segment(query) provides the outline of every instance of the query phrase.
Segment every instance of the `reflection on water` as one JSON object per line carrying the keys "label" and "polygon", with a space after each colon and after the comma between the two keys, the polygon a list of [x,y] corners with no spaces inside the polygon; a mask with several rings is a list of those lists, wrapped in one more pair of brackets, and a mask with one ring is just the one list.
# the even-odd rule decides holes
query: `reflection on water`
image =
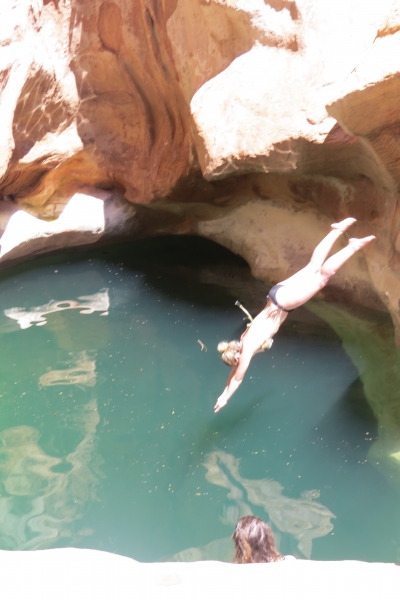
{"label": "reflection on water", "polygon": [[109,299],[108,288],[91,295],[77,297],[79,301],[72,300],[58,301],[51,301],[46,304],[41,306],[33,307],[28,311],[20,307],[15,307],[4,310],[4,314],[11,319],[17,321],[21,329],[26,329],[31,327],[35,322],[37,326],[45,325],[47,322],[45,315],[61,311],[73,309],[80,309],[80,314],[91,314],[94,312],[101,312],[103,317],[108,314],[109,304]]}
{"label": "reflection on water", "polygon": [[215,540],[203,546],[197,547],[192,547],[179,552],[175,554],[167,560],[174,562],[191,562],[209,560],[214,560],[230,562],[232,561],[234,553],[234,545],[231,537],[226,537]]}
{"label": "reflection on water", "polygon": [[307,558],[311,557],[313,539],[327,535],[334,528],[331,519],[336,517],[330,510],[321,504],[313,500],[321,495],[318,490],[304,491],[299,499],[289,498],[282,493],[284,487],[277,482],[266,478],[257,480],[247,479],[240,476],[239,469],[239,460],[224,451],[214,451],[209,454],[203,464],[207,470],[206,479],[212,484],[229,489],[228,498],[236,503],[237,511],[231,506],[232,512],[224,511],[223,522],[229,522],[234,526],[237,520],[243,516],[254,514],[250,505],[261,506],[268,515],[272,523],[279,531],[292,535],[298,542],[298,549]]}
{"label": "reflection on water", "polygon": [[[205,479],[210,483],[229,490],[227,497],[231,504],[224,504],[219,519],[233,531],[237,522],[241,517],[254,514],[255,507],[262,507],[268,517],[272,527],[276,529],[275,539],[279,549],[279,532],[290,535],[296,540],[298,549],[302,556],[307,558],[311,557],[313,539],[329,534],[334,527],[330,520],[336,516],[327,508],[314,500],[320,496],[319,490],[302,491],[300,499],[291,498],[283,494],[283,486],[277,482],[267,478],[255,480],[243,478],[239,472],[240,461],[230,454],[223,451],[213,451],[207,455],[203,465],[206,469]],[[213,541],[203,546],[187,548],[175,554],[170,560],[188,562],[202,560],[217,560],[228,561],[232,560],[234,550],[231,537],[225,537]]]}
{"label": "reflection on water", "polygon": [[73,523],[82,518],[90,502],[99,501],[96,492],[101,474],[99,467],[101,462],[96,452],[95,436],[99,418],[97,402],[94,398],[76,411],[74,420],[84,435],[82,440],[71,453],[66,456],[65,460],[46,454],[39,444],[40,432],[33,427],[23,425],[3,430],[0,434],[0,481],[3,491],[0,500],[0,545],[2,549],[35,549],[51,547],[53,541],[62,539],[67,540],[84,535],[90,535],[91,531],[87,527],[75,532],[71,529]]}
{"label": "reflection on water", "polygon": [[[39,549],[61,544],[68,545],[93,534],[93,529],[85,525],[79,526],[79,521],[83,518],[92,502],[99,502],[97,491],[102,474],[100,468],[102,461],[97,448],[96,433],[100,419],[97,399],[93,397],[77,402],[74,397],[74,390],[92,388],[96,385],[96,362],[93,355],[94,349],[67,352],[69,357],[60,363],[63,368],[53,369],[49,366],[46,373],[39,375],[39,390],[44,388],[70,386],[71,390],[72,406],[57,419],[62,428],[73,431],[78,439],[73,450],[63,457],[52,455],[44,450],[39,441],[44,432],[30,425],[23,424],[3,430],[0,434],[0,483],[3,489],[0,500],[0,547],[6,549]],[[18,323],[22,330],[28,329],[34,324],[47,327],[47,315],[73,309],[79,309],[80,314],[87,315],[97,312],[107,314],[109,303],[108,289],[104,288],[100,292],[78,297],[78,300],[54,301],[26,310],[17,307],[4,310],[4,314]],[[63,330],[70,327],[55,317],[47,329],[62,338]],[[67,346],[76,346],[76,338],[82,337],[76,334]],[[83,345],[78,341],[78,349]]]}
{"label": "reflection on water", "polygon": [[87,351],[76,353],[70,353],[71,359],[68,363],[69,368],[56,370],[50,370],[39,377],[39,385],[43,387],[63,385],[80,385],[88,387],[93,387],[96,383],[96,364],[95,360],[89,358]]}

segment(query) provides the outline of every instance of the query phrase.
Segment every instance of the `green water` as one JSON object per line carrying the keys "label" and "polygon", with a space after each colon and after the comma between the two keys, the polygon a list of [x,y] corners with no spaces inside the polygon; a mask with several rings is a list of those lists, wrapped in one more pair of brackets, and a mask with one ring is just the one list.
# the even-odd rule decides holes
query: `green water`
{"label": "green water", "polygon": [[252,513],[270,522],[281,552],[316,559],[400,560],[400,502],[381,474],[367,461],[367,452],[376,438],[376,425],[364,397],[358,373],[333,332],[315,318],[302,320],[293,312],[278,335],[271,351],[255,357],[244,383],[225,409],[215,416],[212,408],[230,373],[215,352],[218,341],[238,336],[243,327],[242,314],[233,306],[239,291],[251,310],[262,307],[263,286],[252,280],[244,263],[218,247],[200,240],[164,238],[120,247],[48,259],[2,274],[0,282],[1,381],[0,412],[0,549],[33,549],[75,546],[116,552],[143,561],[209,559],[229,560],[233,552],[230,537],[238,517]]}

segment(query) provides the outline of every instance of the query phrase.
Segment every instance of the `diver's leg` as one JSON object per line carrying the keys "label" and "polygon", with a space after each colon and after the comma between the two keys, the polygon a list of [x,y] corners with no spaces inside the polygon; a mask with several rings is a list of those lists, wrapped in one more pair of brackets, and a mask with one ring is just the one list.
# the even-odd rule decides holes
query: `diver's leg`
{"label": "diver's leg", "polygon": [[316,294],[327,283],[328,279],[321,277],[321,268],[314,268],[310,263],[309,265],[288,279],[281,283],[274,286],[273,293],[277,304],[286,311],[290,311],[300,306],[306,302]]}
{"label": "diver's leg", "polygon": [[343,232],[347,230],[357,219],[352,218],[348,218],[340,222],[332,224],[330,233],[316,246],[312,255],[310,262],[312,264],[316,267],[321,267],[325,261],[331,249],[334,244],[339,238]]}
{"label": "diver's leg", "polygon": [[326,260],[321,269],[321,276],[327,280],[325,284],[329,281],[330,277],[336,273],[341,266],[359,250],[375,239],[374,235],[363,238],[350,238],[347,246]]}
{"label": "diver's leg", "polygon": [[275,299],[282,308],[289,311],[300,306],[309,300],[327,284],[332,276],[337,272],[339,268],[359,250],[375,239],[375,236],[367,236],[369,237],[359,239],[354,237],[350,239],[347,246],[332,256],[320,267],[317,266],[310,262],[306,267],[288,279],[273,287]]}

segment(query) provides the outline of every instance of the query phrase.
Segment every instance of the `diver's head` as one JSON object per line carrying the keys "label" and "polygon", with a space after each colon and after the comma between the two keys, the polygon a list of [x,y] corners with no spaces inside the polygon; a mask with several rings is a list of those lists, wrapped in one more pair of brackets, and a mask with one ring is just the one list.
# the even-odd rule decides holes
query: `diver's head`
{"label": "diver's head", "polygon": [[223,341],[218,344],[217,349],[221,354],[221,358],[225,364],[231,367],[235,366],[238,362],[240,356],[240,352],[242,345],[241,341],[235,340],[229,342]]}

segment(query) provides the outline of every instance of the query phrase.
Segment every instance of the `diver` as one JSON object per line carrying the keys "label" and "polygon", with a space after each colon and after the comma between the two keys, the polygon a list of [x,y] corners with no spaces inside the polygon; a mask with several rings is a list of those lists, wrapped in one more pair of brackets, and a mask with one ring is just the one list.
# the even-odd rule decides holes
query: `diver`
{"label": "diver", "polygon": [[357,219],[348,218],[338,223],[332,224],[330,233],[318,244],[313,253],[309,264],[294,275],[275,286],[270,290],[265,308],[252,320],[249,314],[250,323],[241,337],[240,341],[220,342],[217,347],[222,359],[227,365],[232,367],[225,389],[216,402],[213,412],[217,412],[224,407],[241,383],[253,356],[257,353],[262,352],[271,347],[273,337],[278,331],[280,326],[290,312],[309,300],[326,285],[339,268],[359,250],[375,239],[373,235],[363,238],[349,238],[348,245],[327,259],[329,253],[333,245],[338,239]]}

